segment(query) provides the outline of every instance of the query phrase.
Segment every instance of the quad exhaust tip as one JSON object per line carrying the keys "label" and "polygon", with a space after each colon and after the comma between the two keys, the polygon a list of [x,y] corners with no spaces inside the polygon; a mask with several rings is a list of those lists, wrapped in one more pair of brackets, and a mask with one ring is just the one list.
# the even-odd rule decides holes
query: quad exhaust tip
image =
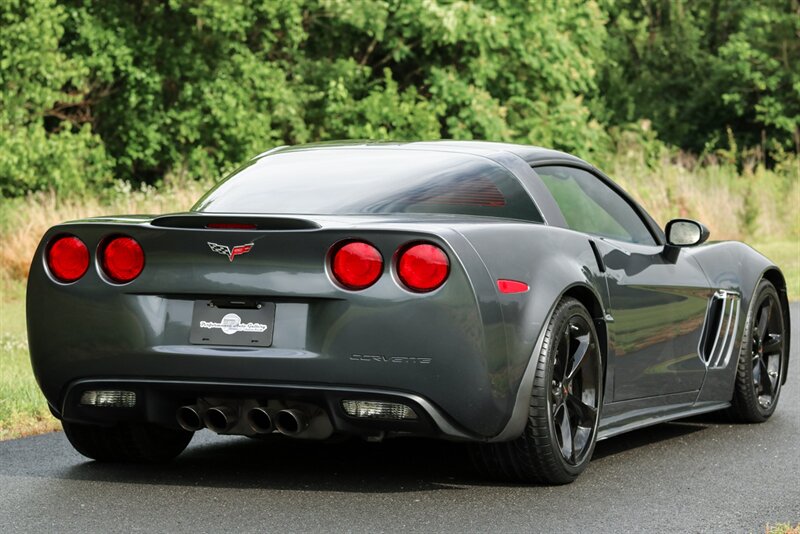
{"label": "quad exhaust tip", "polygon": [[202,418],[196,405],[188,405],[178,408],[176,415],[178,424],[184,429],[192,432],[201,430],[205,426]]}
{"label": "quad exhaust tip", "polygon": [[275,428],[272,417],[265,407],[256,407],[249,410],[246,415],[247,422],[252,430],[259,434],[267,434],[272,432]]}
{"label": "quad exhaust tip", "polygon": [[301,433],[308,428],[309,422],[307,416],[301,411],[293,409],[285,409],[277,412],[275,424],[279,432],[285,435],[291,436],[295,436]]}
{"label": "quad exhaust tip", "polygon": [[205,413],[203,418],[205,423],[205,426],[216,433],[222,433],[231,429],[236,424],[236,414],[231,408],[224,406],[216,406],[208,409]]}
{"label": "quad exhaust tip", "polygon": [[[276,430],[287,436],[297,436],[308,429],[310,422],[307,414],[300,410],[294,409],[285,409],[273,414],[264,406],[257,406],[247,411],[245,419],[250,428],[258,434],[267,434]],[[186,405],[178,408],[176,415],[177,423],[184,429],[192,432],[207,428],[217,433],[225,433],[232,429],[237,423],[237,412],[231,408],[222,405],[209,408],[202,413],[198,405]]]}

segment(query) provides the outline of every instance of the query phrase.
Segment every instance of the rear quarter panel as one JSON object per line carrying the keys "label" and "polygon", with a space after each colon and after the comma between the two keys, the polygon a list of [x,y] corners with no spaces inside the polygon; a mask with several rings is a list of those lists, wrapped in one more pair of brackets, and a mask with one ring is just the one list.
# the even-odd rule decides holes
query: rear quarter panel
{"label": "rear quarter panel", "polygon": [[498,227],[471,227],[460,230],[478,252],[493,280],[508,279],[524,282],[531,287],[527,293],[499,294],[495,286],[493,292],[478,293],[499,301],[502,317],[502,325],[508,356],[506,369],[509,392],[515,399],[518,394],[528,396],[531,392],[519,390],[536,344],[552,310],[566,291],[575,286],[581,286],[590,290],[603,309],[607,308],[607,293],[604,279],[597,264],[587,236],[573,231],[539,225],[509,224]]}

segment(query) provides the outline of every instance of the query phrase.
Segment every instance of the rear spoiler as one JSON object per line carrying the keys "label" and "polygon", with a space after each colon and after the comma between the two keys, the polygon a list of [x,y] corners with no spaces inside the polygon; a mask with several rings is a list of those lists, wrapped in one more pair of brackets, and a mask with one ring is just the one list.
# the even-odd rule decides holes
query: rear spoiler
{"label": "rear spoiler", "polygon": [[160,216],[151,221],[152,226],[168,228],[173,228],[229,230],[310,230],[322,228],[319,224],[311,220],[289,217],[239,214],[193,214],[188,213]]}

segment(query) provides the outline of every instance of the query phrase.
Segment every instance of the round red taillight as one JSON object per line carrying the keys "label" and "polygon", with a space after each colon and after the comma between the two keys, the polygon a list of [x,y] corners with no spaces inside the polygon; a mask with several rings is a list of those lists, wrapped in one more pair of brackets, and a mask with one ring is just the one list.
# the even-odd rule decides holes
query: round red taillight
{"label": "round red taillight", "polygon": [[126,283],[131,281],[137,277],[142,272],[144,265],[144,254],[142,249],[138,242],[131,237],[121,236],[112,239],[104,246],[101,257],[102,268],[106,275],[113,281],[119,283]]}
{"label": "round red taillight", "polygon": [[383,260],[379,251],[373,246],[365,242],[356,241],[347,243],[337,249],[334,253],[332,259],[332,272],[337,281],[348,289],[358,290],[367,288],[377,281],[383,270]]}
{"label": "round red taillight", "polygon": [[81,278],[87,272],[89,265],[89,251],[85,244],[78,238],[74,236],[66,236],[58,239],[52,243],[47,252],[47,264],[52,275],[60,281],[68,283],[73,282]]}
{"label": "round red taillight", "polygon": [[423,243],[410,246],[401,252],[397,265],[397,273],[400,279],[409,289],[419,292],[426,292],[431,291],[441,286],[447,278],[449,273],[449,260],[444,251],[436,245]]}

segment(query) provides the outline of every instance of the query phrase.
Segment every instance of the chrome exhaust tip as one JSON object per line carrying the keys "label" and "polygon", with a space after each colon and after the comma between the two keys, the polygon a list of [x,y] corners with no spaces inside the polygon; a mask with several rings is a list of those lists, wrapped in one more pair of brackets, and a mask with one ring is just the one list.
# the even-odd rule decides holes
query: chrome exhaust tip
{"label": "chrome exhaust tip", "polygon": [[285,435],[291,436],[295,436],[301,433],[308,428],[309,421],[306,415],[301,411],[293,409],[287,409],[277,412],[275,424],[279,432]]}
{"label": "chrome exhaust tip", "polygon": [[236,424],[236,414],[231,408],[224,406],[216,406],[208,409],[204,415],[205,426],[216,433],[223,433],[231,429]]}
{"label": "chrome exhaust tip", "polygon": [[268,412],[266,407],[254,407],[247,412],[246,419],[248,424],[252,430],[259,434],[267,434],[272,432],[275,428],[272,417]]}
{"label": "chrome exhaust tip", "polygon": [[176,418],[179,425],[185,430],[193,432],[203,429],[205,425],[196,405],[187,405],[179,407],[176,413]]}

